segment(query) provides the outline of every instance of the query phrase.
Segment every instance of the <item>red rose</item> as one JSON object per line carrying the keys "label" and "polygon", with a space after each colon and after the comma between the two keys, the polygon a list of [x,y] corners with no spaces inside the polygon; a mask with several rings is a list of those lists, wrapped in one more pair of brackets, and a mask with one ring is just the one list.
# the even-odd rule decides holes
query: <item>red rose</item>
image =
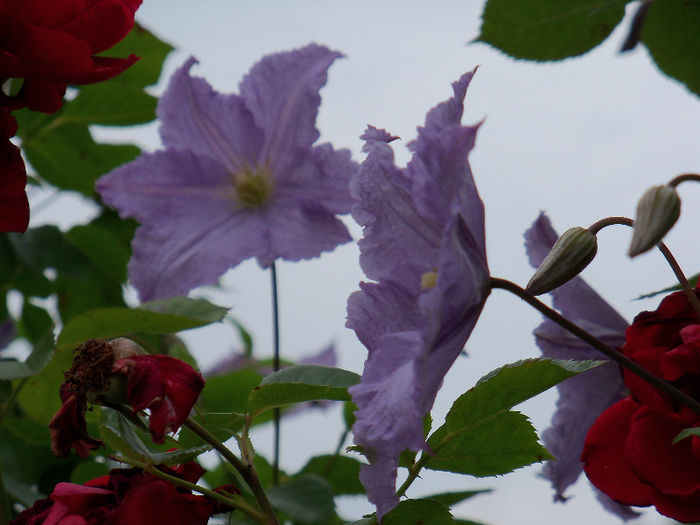
{"label": "red rose", "polygon": [[[45,102],[32,96],[37,92],[50,95],[54,103],[54,111],[60,107],[60,98],[56,100],[56,94],[64,90],[67,83],[74,84],[92,83],[106,80],[123,71],[138,59],[132,55],[125,59],[100,57],[95,56],[123,39],[133,26],[135,13],[142,0],[67,0],[52,2],[41,0],[0,0],[0,78],[25,78],[25,86],[21,89],[28,91],[27,104],[30,109],[36,109],[37,104],[43,106]],[[47,87],[46,82],[55,84],[59,89]]]}
{"label": "red rose", "polygon": [[23,78],[23,84],[17,96],[8,96],[0,92],[0,232],[16,231],[25,232],[29,221],[29,207],[24,188],[26,184],[25,168],[18,148],[8,140],[15,134],[16,126],[10,134],[8,122],[14,122],[9,112],[26,106],[31,110],[53,113],[61,107],[67,84],[84,84],[104,81],[123,71],[139,59],[132,54],[127,58],[108,58],[95,55],[109,48],[124,38],[134,25],[134,14],[142,0],[0,0],[0,85],[8,78]]}
{"label": "red rose", "polygon": [[[158,523],[166,523],[170,525],[206,525],[211,515],[232,510],[205,496],[197,495],[134,467],[134,469],[114,469],[107,475],[90,481],[83,485],[68,483],[58,483],[49,498],[37,501],[31,508],[25,510],[13,521],[11,525],[71,525],[75,524],[92,525],[152,525]],[[158,467],[167,473],[195,484],[204,472],[195,462],[173,468]],[[238,492],[232,485],[218,488],[229,492]]]}
{"label": "red rose", "polygon": [[[685,428],[700,427],[700,416],[691,409],[674,401],[670,396],[655,389],[637,376],[625,370],[624,379],[631,395],[606,410],[596,421],[587,435],[582,456],[585,473],[596,487],[617,502],[628,505],[641,506],[654,505],[660,513],[682,522],[700,522],[700,437],[693,436],[673,444],[674,438]],[[640,313],[626,332],[626,343],[622,350],[624,354],[689,395],[700,400],[700,320],[682,292],[665,297],[657,311]]]}
{"label": "red rose", "polygon": [[[152,438],[156,443],[163,443],[165,433],[177,431],[188,416],[204,385],[204,381],[200,374],[183,361],[164,355],[134,355],[134,346],[142,352],[138,346],[127,340],[119,339],[112,342],[91,340],[77,348],[73,366],[65,373],[66,380],[61,387],[60,395],[63,405],[49,423],[53,453],[59,457],[66,457],[73,447],[81,457],[87,457],[90,451],[99,447],[101,442],[88,436],[84,414],[86,410],[88,399],[98,402],[130,405],[135,413],[148,408],[150,412],[149,425]],[[121,392],[120,385],[125,379],[126,392]]]}
{"label": "red rose", "polygon": [[19,148],[9,140],[15,133],[17,128],[15,120],[9,112],[0,110],[0,211],[0,232],[14,231],[24,232],[28,226],[29,214],[29,207],[25,189],[27,178],[24,163]]}

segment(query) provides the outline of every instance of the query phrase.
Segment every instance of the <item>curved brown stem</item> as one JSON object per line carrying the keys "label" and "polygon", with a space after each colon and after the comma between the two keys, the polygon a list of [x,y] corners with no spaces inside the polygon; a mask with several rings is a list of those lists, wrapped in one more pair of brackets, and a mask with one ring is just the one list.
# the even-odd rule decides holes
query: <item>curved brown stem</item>
{"label": "curved brown stem", "polygon": [[580,339],[596,349],[612,360],[670,396],[675,400],[700,414],[700,402],[676,388],[630,359],[620,352],[607,345],[588,332],[576,325],[511,281],[491,277],[491,288],[498,288],[506,290],[518,296],[539,311],[548,318]]}

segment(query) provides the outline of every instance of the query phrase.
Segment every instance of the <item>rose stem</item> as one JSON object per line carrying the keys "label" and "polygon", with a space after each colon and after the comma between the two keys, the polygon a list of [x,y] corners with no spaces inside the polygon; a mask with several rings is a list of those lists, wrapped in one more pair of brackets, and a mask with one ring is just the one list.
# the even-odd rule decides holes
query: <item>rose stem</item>
{"label": "rose stem", "polygon": [[490,280],[492,288],[499,288],[513,293],[532,306],[545,316],[577,337],[601,352],[609,358],[667,394],[680,403],[689,407],[700,415],[700,402],[689,396],[647,370],[618,351],[607,345],[583,329],[576,325],[511,281],[492,277]]}
{"label": "rose stem", "polygon": [[144,463],[130,458],[114,457],[116,461],[133,465],[154,476],[164,480],[173,484],[204,495],[228,506],[233,509],[237,509],[246,514],[261,524],[267,524],[271,523],[267,517],[243,501],[233,499],[209,489],[163,472],[155,466],[149,463]]}
{"label": "rose stem", "polygon": [[[700,302],[694,292],[680,266],[664,242],[658,242],[657,247],[664,256],[679,282],[689,302],[699,317],[700,315]],[[595,235],[603,228],[611,225],[618,224],[633,227],[634,220],[624,217],[609,217],[596,222],[587,229]],[[687,174],[676,178],[678,178],[691,175]]]}
{"label": "rose stem", "polygon": [[278,525],[278,521],[274,511],[257,476],[252,467],[247,466],[238,458],[218,439],[205,428],[188,416],[183,425],[201,437],[223,456],[240,474],[250,488],[264,513],[269,517],[267,523]]}
{"label": "rose stem", "polygon": [[[280,368],[279,316],[277,272],[274,260],[270,267],[271,273],[273,332],[273,369],[276,373]],[[275,408],[273,412],[274,443],[272,479],[273,485],[279,484],[279,467],[280,445],[280,408]]]}

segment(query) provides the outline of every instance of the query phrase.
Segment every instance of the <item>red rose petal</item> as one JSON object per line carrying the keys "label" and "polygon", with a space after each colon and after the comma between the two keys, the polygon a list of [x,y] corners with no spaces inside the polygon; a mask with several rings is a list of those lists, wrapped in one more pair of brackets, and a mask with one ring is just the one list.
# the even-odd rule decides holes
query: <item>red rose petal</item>
{"label": "red rose petal", "polygon": [[149,427],[153,440],[157,443],[162,443],[165,433],[177,430],[188,416],[204,385],[204,381],[201,375],[183,361],[164,355],[144,355],[125,358],[114,363],[113,372],[127,375],[127,398],[134,411],[150,408]]}
{"label": "red rose petal", "polygon": [[602,413],[590,429],[586,438],[581,459],[584,464],[584,470],[590,481],[600,490],[614,500],[625,505],[646,506],[651,505],[655,490],[638,479],[627,460],[625,452],[625,444],[629,431],[631,418],[643,406],[628,396],[612,406]]}

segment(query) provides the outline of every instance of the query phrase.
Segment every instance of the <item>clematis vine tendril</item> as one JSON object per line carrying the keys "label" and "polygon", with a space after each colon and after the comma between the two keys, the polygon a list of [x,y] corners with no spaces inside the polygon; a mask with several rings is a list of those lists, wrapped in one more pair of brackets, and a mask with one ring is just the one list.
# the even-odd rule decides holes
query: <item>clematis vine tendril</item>
{"label": "clematis vine tendril", "polygon": [[643,367],[606,344],[543,303],[513,282],[500,278],[490,277],[491,288],[499,288],[508,291],[521,298],[551,320],[577,337],[590,345],[621,366],[642,378],[647,382],[666,393],[678,402],[690,408],[700,415],[700,402],[676,388],[672,385],[647,370]]}

